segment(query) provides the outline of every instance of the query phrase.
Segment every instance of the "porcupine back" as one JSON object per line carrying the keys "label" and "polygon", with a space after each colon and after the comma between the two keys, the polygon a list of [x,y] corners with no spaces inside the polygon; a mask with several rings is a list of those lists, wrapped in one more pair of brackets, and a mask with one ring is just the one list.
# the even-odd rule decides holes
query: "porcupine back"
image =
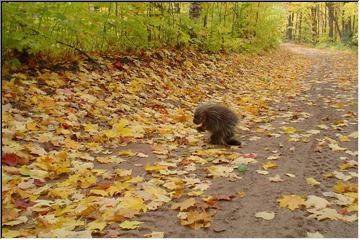
{"label": "porcupine back", "polygon": [[[205,115],[205,119],[204,123],[203,123],[206,129],[212,132],[223,132],[225,133],[232,132],[238,122],[238,118],[237,115],[230,110],[224,106],[220,104],[204,104],[199,106],[195,112],[195,113],[198,112],[199,114],[203,114]],[[229,134],[224,134],[227,135]]]}

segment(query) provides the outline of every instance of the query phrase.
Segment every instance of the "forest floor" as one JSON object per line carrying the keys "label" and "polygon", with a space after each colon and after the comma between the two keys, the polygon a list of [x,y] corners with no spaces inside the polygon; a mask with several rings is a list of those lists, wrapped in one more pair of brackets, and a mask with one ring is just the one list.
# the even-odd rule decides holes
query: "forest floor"
{"label": "forest floor", "polygon": [[[357,186],[357,115],[357,56],[351,53],[313,49],[291,44],[283,44],[280,49],[263,55],[207,54],[194,51],[180,52],[164,50],[126,57],[104,58],[104,62],[110,61],[111,77],[92,69],[85,63],[80,64],[77,71],[69,70],[72,66],[34,73],[33,69],[12,75],[11,80],[3,83],[3,157],[2,219],[4,237],[145,237],[307,237],[358,237],[357,203],[358,199]],[[238,128],[243,145],[239,147],[226,147],[209,145],[206,134],[197,132],[192,122],[193,111],[198,103],[209,100],[222,102],[243,117]]]}

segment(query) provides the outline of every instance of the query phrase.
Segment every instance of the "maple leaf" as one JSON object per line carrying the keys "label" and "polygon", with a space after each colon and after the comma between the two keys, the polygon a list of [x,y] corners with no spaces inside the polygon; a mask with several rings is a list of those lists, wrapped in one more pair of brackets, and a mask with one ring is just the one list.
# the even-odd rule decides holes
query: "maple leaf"
{"label": "maple leaf", "polygon": [[182,211],[185,210],[195,205],[196,201],[194,198],[191,198],[187,199],[182,202],[173,204],[171,208],[171,209],[175,210],[179,208],[181,212]]}
{"label": "maple leaf", "polygon": [[97,230],[101,231],[106,227],[107,223],[104,221],[100,219],[95,219],[97,220],[88,223],[86,227],[87,230]]}
{"label": "maple leaf", "polygon": [[230,173],[233,172],[233,168],[231,167],[223,166],[219,165],[219,166],[214,165],[207,168],[207,169],[209,173],[209,176],[218,177],[226,177],[230,176]]}
{"label": "maple leaf", "polygon": [[291,209],[289,210],[294,210],[305,204],[305,200],[299,196],[295,195],[283,195],[281,199],[278,199],[278,200],[280,207],[287,208]]}
{"label": "maple leaf", "polygon": [[308,217],[311,218],[315,218],[318,220],[330,219],[331,220],[337,220],[342,218],[340,214],[339,215],[335,209],[326,208],[322,208],[324,209],[309,209],[308,212],[313,213]]}
{"label": "maple leaf", "polygon": [[127,230],[136,229],[142,224],[144,223],[140,221],[129,221],[127,220],[119,224],[119,228],[120,227]]}
{"label": "maple leaf", "polygon": [[126,196],[119,199],[120,201],[116,208],[117,210],[122,208],[124,209],[128,209],[133,210],[137,212],[143,211],[146,212],[147,208],[145,204],[143,199],[139,197]]}
{"label": "maple leaf", "polygon": [[5,153],[2,157],[2,162],[9,166],[16,166],[18,162],[18,158],[16,154],[12,153]]}
{"label": "maple leaf", "polygon": [[99,126],[97,124],[87,123],[85,124],[83,124],[85,132],[87,132],[91,134],[94,134],[98,132],[99,130]]}
{"label": "maple leaf", "polygon": [[152,172],[160,172],[162,170],[167,170],[168,168],[167,166],[159,165],[151,165],[147,164],[145,167],[145,171]]}
{"label": "maple leaf", "polygon": [[122,162],[125,162],[126,160],[122,158],[114,156],[102,156],[104,157],[99,156],[95,158],[97,159],[96,160],[101,163],[111,163],[118,164]]}
{"label": "maple leaf", "polygon": [[334,186],[333,188],[335,192],[339,193],[350,192],[356,192],[357,190],[357,186],[358,185],[349,183],[345,183],[342,181],[338,181]]}
{"label": "maple leaf", "polygon": [[330,204],[326,199],[312,195],[309,195],[306,200],[305,203],[306,208],[310,208],[321,209],[325,208]]}
{"label": "maple leaf", "polygon": [[207,212],[203,211],[191,211],[187,212],[180,212],[178,215],[178,216],[181,220],[181,224],[187,226],[188,226],[194,229],[198,229],[203,227],[206,228],[210,226],[211,217]]}

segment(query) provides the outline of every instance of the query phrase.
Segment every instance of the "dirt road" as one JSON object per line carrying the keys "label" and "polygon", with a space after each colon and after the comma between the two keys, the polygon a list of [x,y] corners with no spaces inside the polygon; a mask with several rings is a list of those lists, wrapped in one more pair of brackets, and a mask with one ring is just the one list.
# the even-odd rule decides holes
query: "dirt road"
{"label": "dirt road", "polygon": [[[338,140],[339,134],[348,135],[357,130],[357,60],[355,55],[340,52],[311,49],[285,43],[282,47],[296,54],[304,55],[311,58],[313,64],[303,76],[298,77],[303,91],[301,95],[273,104],[272,108],[280,112],[276,119],[267,124],[257,124],[277,135],[270,137],[264,136],[264,132],[257,132],[253,130],[243,132],[244,145],[238,152],[243,153],[256,153],[258,163],[248,165],[248,171],[240,174],[242,178],[233,182],[220,178],[214,179],[211,186],[204,194],[208,195],[225,194],[231,194],[237,192],[245,192],[246,196],[242,198],[235,198],[230,201],[218,201],[219,208],[214,210],[214,216],[210,228],[194,230],[180,225],[176,216],[177,212],[163,206],[155,212],[148,212],[137,219],[145,223],[141,230],[124,232],[122,236],[129,237],[140,236],[149,230],[164,232],[166,237],[306,237],[308,232],[319,232],[325,237],[358,237],[357,222],[348,222],[326,219],[321,221],[309,218],[309,214],[304,208],[292,211],[286,208],[280,208],[277,200],[283,195],[298,195],[304,197],[311,195],[323,197],[323,192],[331,192],[338,179],[333,177],[327,178],[323,175],[335,171],[343,160],[358,160],[352,151],[357,151],[357,138],[352,139],[348,142],[340,142],[339,145],[351,151],[333,151],[325,144],[319,143],[326,137]],[[255,170],[264,170],[261,166],[270,155],[278,154],[277,168],[268,170],[269,174],[265,175],[258,174]],[[275,213],[274,219],[269,221],[255,217],[256,212],[271,211]],[[283,127],[291,127],[296,128],[300,136],[295,135],[291,140],[291,134],[284,134]],[[320,182],[320,186],[311,186],[305,182],[310,176]],[[283,182],[271,182],[268,178],[279,174]],[[248,139],[257,135],[259,139],[252,141]],[[357,182],[357,177],[353,177],[349,182]],[[306,131],[319,130],[307,135]],[[288,177],[287,173],[294,174],[296,177]],[[348,171],[358,172],[354,168]],[[199,171],[198,176],[203,173]]]}
{"label": "dirt road", "polygon": [[[157,237],[304,237],[313,234],[329,237],[357,237],[357,70],[357,56],[351,53],[311,49],[285,43],[279,50],[262,54],[248,54],[202,53],[194,50],[172,51],[160,49],[143,56],[131,56],[123,68],[114,67],[117,56],[107,60],[112,70],[112,76],[105,75],[83,62],[79,71],[41,72],[28,71],[12,76],[17,80],[3,82],[3,202],[3,237],[142,237],[151,235]],[[193,109],[202,101],[221,101],[243,117],[239,125],[239,133],[243,147],[215,146],[207,143],[206,135],[197,132],[192,121]],[[265,220],[257,215],[266,210]]]}

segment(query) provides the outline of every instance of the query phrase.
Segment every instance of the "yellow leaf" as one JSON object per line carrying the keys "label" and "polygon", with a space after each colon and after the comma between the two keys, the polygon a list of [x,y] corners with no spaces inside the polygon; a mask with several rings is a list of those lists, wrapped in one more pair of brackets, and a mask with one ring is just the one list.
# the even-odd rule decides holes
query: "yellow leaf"
{"label": "yellow leaf", "polygon": [[152,171],[156,172],[160,172],[160,170],[165,170],[169,168],[167,166],[157,165],[151,165],[147,164],[145,167],[145,170],[150,172]]}
{"label": "yellow leaf", "polygon": [[2,231],[3,235],[2,237],[7,238],[16,238],[22,236],[21,232],[18,230],[11,230],[6,228],[2,228],[3,232]]}
{"label": "yellow leaf", "polygon": [[340,137],[339,135],[339,140],[342,142],[349,142],[350,140],[348,136],[345,136],[341,135]]}
{"label": "yellow leaf", "polygon": [[163,238],[164,236],[164,232],[152,232],[148,234],[143,235],[145,236],[143,237],[154,238]]}
{"label": "yellow leaf", "polygon": [[98,131],[98,124],[93,124],[89,123],[87,124],[83,124],[84,128],[85,131],[91,133],[97,133]]}
{"label": "yellow leaf", "polygon": [[300,196],[294,195],[283,195],[281,199],[278,199],[278,200],[280,207],[287,208],[288,208],[291,210],[295,210],[295,209],[300,207],[300,206],[305,204],[305,199],[301,198]]}
{"label": "yellow leaf", "polygon": [[346,207],[346,210],[349,212],[358,212],[358,203],[356,202],[357,203],[352,203],[352,204]]}
{"label": "yellow leaf", "polygon": [[268,170],[266,169],[273,168],[274,168],[278,166],[276,163],[270,161],[268,162],[267,162],[263,164],[262,165],[263,169]]}
{"label": "yellow leaf", "polygon": [[308,185],[315,186],[320,185],[320,182],[319,182],[315,179],[311,177],[307,178],[306,177],[306,181]]}
{"label": "yellow leaf", "polygon": [[95,195],[103,196],[104,197],[108,196],[108,192],[100,189],[92,189],[91,191],[90,189],[90,194]]}
{"label": "yellow leaf", "polygon": [[36,122],[30,122],[26,124],[26,128],[31,131],[35,131],[39,130],[39,129]]}
{"label": "yellow leaf", "polygon": [[244,192],[239,192],[237,193],[240,198],[242,198],[246,196],[246,193]]}
{"label": "yellow leaf", "polygon": [[2,223],[2,225],[10,226],[14,226],[19,224],[26,223],[28,220],[29,219],[25,216],[21,216],[11,221],[5,222]]}
{"label": "yellow leaf", "polygon": [[89,230],[97,230],[101,231],[106,227],[107,223],[105,221],[97,219],[97,220],[91,222],[87,224],[87,225],[86,229]]}
{"label": "yellow leaf", "polygon": [[182,202],[173,204],[171,208],[172,209],[174,210],[180,208],[180,212],[181,211],[188,209],[190,207],[194,206],[196,202],[197,201],[193,198],[190,198]]}
{"label": "yellow leaf", "polygon": [[67,138],[64,140],[64,144],[66,148],[74,149],[76,150],[78,149],[80,144],[77,142],[71,139]]}
{"label": "yellow leaf", "polygon": [[123,156],[131,157],[136,155],[137,154],[130,149],[126,150],[123,150],[118,152],[118,155]]}
{"label": "yellow leaf", "polygon": [[333,188],[334,192],[339,193],[344,193],[346,188],[346,187],[342,181],[338,181],[334,186]]}
{"label": "yellow leaf", "polygon": [[291,134],[296,132],[297,131],[296,128],[292,127],[283,127],[283,131],[288,134]]}
{"label": "yellow leaf", "polygon": [[230,167],[218,165],[212,165],[207,168],[208,171],[210,176],[217,177],[228,177],[231,175],[229,174],[233,172],[233,167]]}
{"label": "yellow leaf", "polygon": [[198,229],[203,227],[205,228],[210,226],[211,217],[208,212],[202,211],[192,211],[185,213],[186,212],[181,212],[179,213],[184,213],[177,216],[181,219],[181,224],[184,225],[188,226],[194,229]]}
{"label": "yellow leaf", "polygon": [[122,198],[121,199],[121,200],[117,207],[118,208],[122,208],[135,210],[138,212],[142,210],[145,212],[146,212],[147,208],[142,198],[138,197],[126,196]]}
{"label": "yellow leaf", "polygon": [[326,199],[312,195],[309,195],[305,203],[306,208],[310,208],[321,209],[325,208],[330,204]]}
{"label": "yellow leaf", "polygon": [[142,223],[143,225],[143,222],[137,221],[129,221],[127,220],[125,221],[120,224],[119,223],[119,227],[123,228],[124,229],[134,229],[138,228]]}
{"label": "yellow leaf", "polygon": [[122,162],[125,162],[126,160],[119,157],[113,156],[103,156],[105,157],[98,156],[97,158],[96,156],[96,160],[101,163],[113,163],[118,164]]}

